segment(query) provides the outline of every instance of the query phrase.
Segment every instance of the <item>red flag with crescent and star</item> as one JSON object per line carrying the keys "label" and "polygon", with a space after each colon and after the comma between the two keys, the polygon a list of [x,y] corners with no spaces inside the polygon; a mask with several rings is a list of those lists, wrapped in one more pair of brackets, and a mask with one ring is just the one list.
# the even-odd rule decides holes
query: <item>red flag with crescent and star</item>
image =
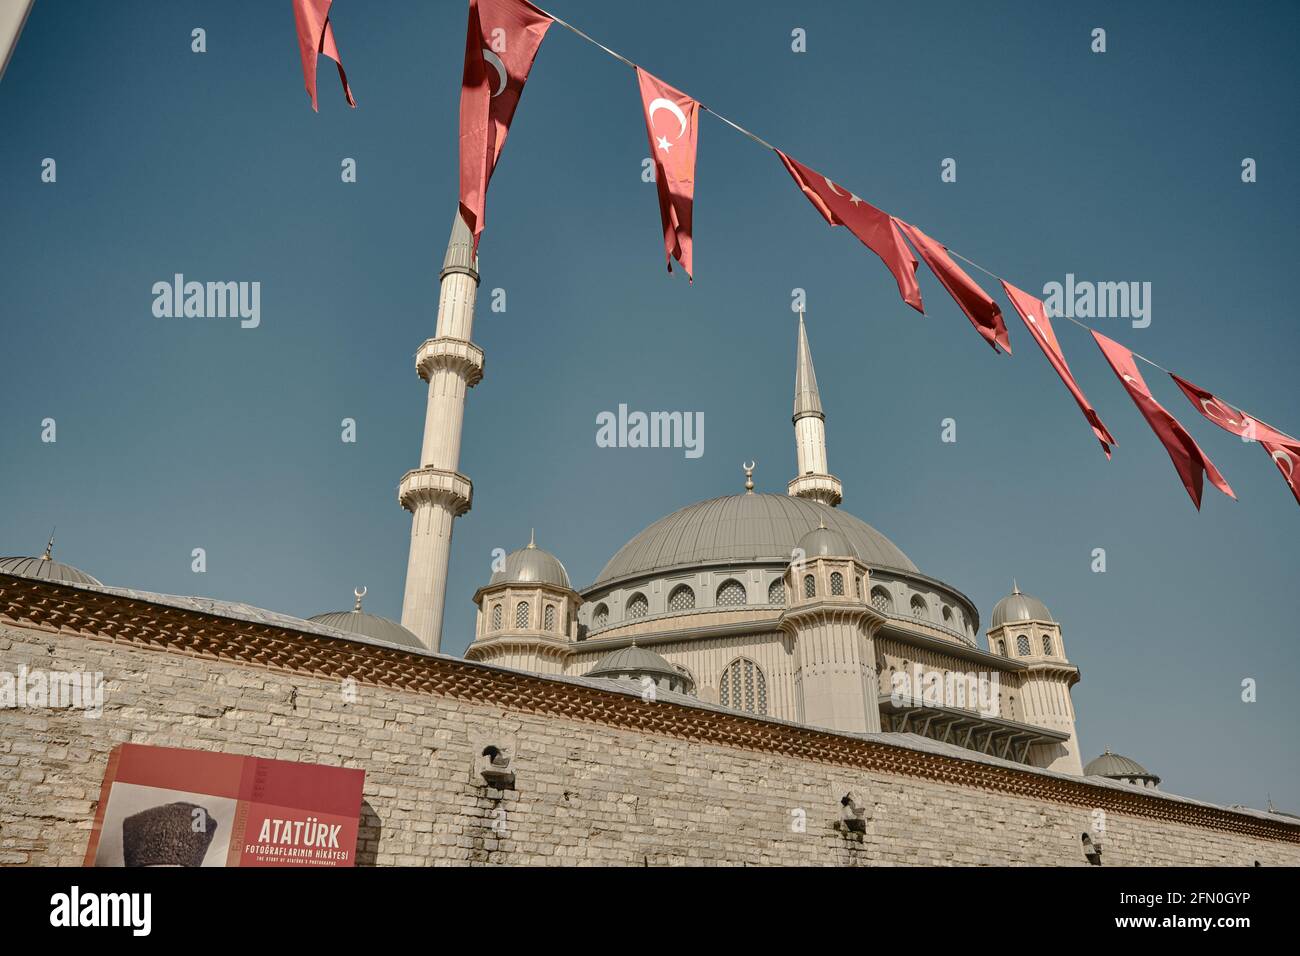
{"label": "red flag with crescent and star", "polygon": [[952,260],[944,246],[927,235],[917,227],[894,217],[893,222],[906,236],[970,321],[976,330],[997,353],[1001,349],[1011,354],[1008,334],[999,306],[973,279]]}
{"label": "red flag with crescent and star", "polygon": [[487,188],[501,152],[535,57],[553,19],[525,0],[470,0],[465,59],[460,106],[460,211],[474,236],[475,250],[483,230]]}
{"label": "red flag with crescent and star", "polygon": [[1156,401],[1135,363],[1133,355],[1129,350],[1098,332],[1091,329],[1094,338],[1106,359],[1145,419],[1166,449],[1195,506],[1200,510],[1204,477],[1208,475],[1212,483],[1227,495],[1235,499],[1235,494],[1215,466],[1176,419]]}
{"label": "red flag with crescent and star", "polygon": [[1111,456],[1111,446],[1117,444],[1076,382],[1063,354],[1047,314],[1045,304],[1037,298],[1002,280],[1004,290],[1032,336],[1073,397],[1100,443],[1108,460]]}
{"label": "red flag with crescent and star", "polygon": [[333,60],[336,64],[347,102],[352,108],[356,106],[340,57],[329,18],[329,11],[333,0],[294,0],[293,7],[306,90],[310,97],[313,110],[318,112],[317,83],[318,56],[323,55]]}
{"label": "red flag with crescent and star", "polygon": [[867,203],[855,194],[843,192],[827,178],[794,160],[779,150],[775,150],[789,174],[821,215],[833,226],[844,225],[864,244],[880,257],[895,278],[900,294],[906,303],[925,314],[916,275],[918,264],[895,227],[889,215]]}
{"label": "red flag with crescent and star", "polygon": [[667,265],[670,272],[672,259],[677,259],[693,282],[692,241],[693,205],[697,148],[699,103],[637,66],[637,76],[655,172],[655,178],[663,231]]}
{"label": "red flag with crescent and star", "polygon": [[1170,372],[1171,377],[1201,415],[1223,429],[1244,439],[1256,441],[1262,446],[1281,473],[1299,504],[1300,502],[1300,453],[1300,441],[1267,425],[1175,374]]}

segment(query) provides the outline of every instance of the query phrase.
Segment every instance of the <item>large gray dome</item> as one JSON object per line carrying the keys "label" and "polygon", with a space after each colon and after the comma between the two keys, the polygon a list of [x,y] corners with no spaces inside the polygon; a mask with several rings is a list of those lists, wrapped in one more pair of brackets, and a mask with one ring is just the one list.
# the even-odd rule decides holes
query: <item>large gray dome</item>
{"label": "large gray dome", "polygon": [[571,590],[570,580],[564,566],[555,556],[540,548],[530,541],[530,544],[511,553],[506,557],[504,567],[492,574],[488,587],[503,584],[542,584]]}
{"label": "large gray dome", "polygon": [[0,572],[55,582],[79,585],[102,586],[101,582],[92,576],[74,567],[47,557],[0,557]]}
{"label": "large gray dome", "polygon": [[1055,620],[1044,604],[1036,598],[1022,593],[1013,584],[1013,593],[1005,597],[996,604],[991,615],[991,628],[996,628],[1005,624],[1032,621],[1054,622]]}
{"label": "large gray dome", "polygon": [[608,562],[596,580],[595,586],[627,577],[681,567],[763,561],[785,563],[802,537],[823,523],[827,528],[842,534],[868,568],[920,573],[911,560],[885,536],[855,516],[814,501],[785,495],[750,493],[716,498],[693,504],[656,521],[623,546]]}

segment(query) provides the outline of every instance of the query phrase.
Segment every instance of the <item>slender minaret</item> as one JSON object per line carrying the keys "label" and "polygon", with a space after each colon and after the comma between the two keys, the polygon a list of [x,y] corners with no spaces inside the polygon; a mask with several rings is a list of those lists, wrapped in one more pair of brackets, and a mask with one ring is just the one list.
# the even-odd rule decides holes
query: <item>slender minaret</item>
{"label": "slender minaret", "polygon": [[798,474],[788,485],[788,495],[812,499],[834,507],[842,501],[842,487],[840,481],[828,472],[825,430],[825,417],[822,408],[805,327],[803,313],[800,309],[793,421],[796,439]]}
{"label": "slender minaret", "polygon": [[458,470],[466,390],[483,379],[483,351],[470,341],[479,275],[472,234],[457,212],[442,270],[436,336],[425,341],[415,355],[416,370],[428,384],[428,398],[420,467],[404,474],[399,485],[399,502],[412,513],[411,541],[401,623],[432,650],[439,651],[453,521],[471,508],[473,483]]}

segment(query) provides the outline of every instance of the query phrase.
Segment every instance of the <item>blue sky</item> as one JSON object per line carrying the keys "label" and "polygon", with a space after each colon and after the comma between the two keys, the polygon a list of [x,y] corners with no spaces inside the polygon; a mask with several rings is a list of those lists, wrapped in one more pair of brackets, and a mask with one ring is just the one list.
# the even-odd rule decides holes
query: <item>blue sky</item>
{"label": "blue sky", "polygon": [[[1165,455],[1082,330],[1057,323],[1075,374],[1119,442],[1110,463],[1018,319],[1008,317],[1015,357],[995,356],[927,273],[925,318],[902,304],[884,267],[843,230],[826,228],[773,156],[707,115],[702,119],[695,219],[696,283],[665,273],[654,189],[639,178],[647,147],[633,72],[556,26],[543,45],[491,189],[482,255],[483,290],[506,289],[505,313],[479,308],[474,334],[487,355],[486,379],[469,395],[460,468],[475,481],[474,510],[456,525],[443,650],[460,653],[473,635],[472,591],[489,577],[492,550],[525,544],[531,526],[583,587],[622,543],[655,519],[694,501],[742,490],[741,460],[756,459],[759,490],[781,492],[792,475],[793,287],[807,289],[809,332],[827,417],[830,466],[845,484],[845,507],[889,535],[924,571],[965,591],[987,615],[1015,578],[1062,620],[1067,651],[1084,673],[1074,692],[1085,758],[1109,746],[1152,767],[1173,791],[1220,802],[1300,808],[1295,595],[1300,512],[1263,452],[1209,426],[1158,373],[1147,379],[1225,473],[1241,501],[1208,490],[1198,515]],[[0,552],[36,555],[57,524],[57,555],[114,585],[243,601],[302,616],[350,606],[353,586],[368,586],[367,609],[399,618],[409,527],[395,484],[419,456],[425,398],[411,356],[435,328],[437,275],[457,198],[456,122],[465,4],[336,1],[332,20],[359,108],[347,110],[330,63],[320,68],[320,114],[305,101],[289,2],[84,4],[39,0],[0,88],[4,335],[0,370]],[[1294,4],[779,3],[553,0],[553,11],[873,202],[1031,291],[1065,278],[1152,283],[1152,324],[1098,318],[1100,330],[1291,433],[1300,432],[1291,276],[1298,256]],[[261,282],[261,324],[153,317],[151,287],[179,272],[196,280]],[[705,451],[597,448],[595,416],[618,408],[704,412]],[[358,443],[339,441],[342,418],[357,419]],[[1242,158],[1258,161],[1258,183],[1241,183]],[[1092,28],[1107,29],[1107,53],[1090,52]],[[957,159],[957,183],[940,182],[940,161]],[[207,573],[190,572],[192,548],[207,550]],[[339,181],[344,157],[357,160],[358,182]],[[1258,680],[1258,702],[1241,702],[1242,679]],[[957,443],[940,442],[942,419],[957,420]],[[57,160],[57,183],[40,182],[43,158]],[[792,29],[807,31],[807,53],[790,52]],[[193,28],[206,29],[207,53],[190,52]],[[1107,573],[1091,573],[1092,549],[1106,549]],[[57,420],[57,443],[40,442],[45,417]]]}

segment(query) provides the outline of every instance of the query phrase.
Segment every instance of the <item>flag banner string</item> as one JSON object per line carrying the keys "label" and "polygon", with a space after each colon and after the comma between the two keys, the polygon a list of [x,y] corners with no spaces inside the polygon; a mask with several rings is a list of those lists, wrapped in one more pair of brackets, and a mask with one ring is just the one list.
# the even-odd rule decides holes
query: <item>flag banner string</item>
{"label": "flag banner string", "polygon": [[[558,24],[636,72],[640,68],[639,64],[597,40],[579,28],[539,6],[539,10]],[[780,154],[780,150],[765,139],[714,109],[701,102],[700,109],[710,114],[731,128],[770,151]],[[952,249],[947,252],[1000,283],[1008,281],[998,274]],[[1135,351],[1132,356],[1171,376],[1176,374],[1161,364]],[[1062,314],[1051,318],[1062,318],[1091,333],[1099,330],[1071,316]]]}

